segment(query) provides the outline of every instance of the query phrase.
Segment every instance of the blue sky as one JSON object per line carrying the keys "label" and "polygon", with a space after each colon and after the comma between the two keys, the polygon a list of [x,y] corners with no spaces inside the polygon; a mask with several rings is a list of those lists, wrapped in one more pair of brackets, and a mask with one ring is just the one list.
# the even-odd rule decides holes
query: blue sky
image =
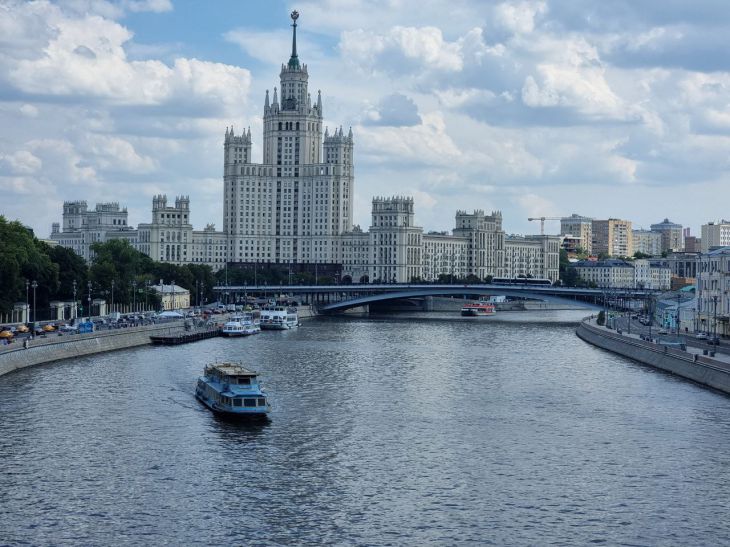
{"label": "blue sky", "polygon": [[628,1],[474,0],[329,0],[296,2],[139,0],[66,0],[34,2],[7,0],[0,2],[0,214],[24,221],[43,237],[60,217],[63,200],[117,201],[129,208],[131,224],[149,221],[153,194],[190,194],[194,227],[222,219],[222,141],[226,126],[252,127],[255,160],[261,157],[261,116],[265,91],[277,85],[280,62],[287,61],[290,43],[289,11],[299,10],[299,56],[309,67],[311,94],[322,89],[326,126],[352,128],[355,136],[355,221],[366,229],[373,195],[414,195],[417,221],[427,230],[451,229],[456,209],[502,210],[507,232],[534,233],[539,227],[526,221],[528,216],[581,214],[598,218],[625,218],[644,228],[667,217],[697,231],[704,222],[730,216],[728,178],[730,163],[730,58],[726,53],[730,14],[726,2],[716,0],[645,2]]}

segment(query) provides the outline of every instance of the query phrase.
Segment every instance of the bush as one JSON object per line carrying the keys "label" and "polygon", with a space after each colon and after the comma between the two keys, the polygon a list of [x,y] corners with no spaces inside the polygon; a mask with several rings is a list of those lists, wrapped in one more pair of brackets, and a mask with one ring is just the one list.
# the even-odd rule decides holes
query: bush
{"label": "bush", "polygon": [[602,309],[602,311],[600,311],[597,317],[597,324],[601,326],[605,325],[605,313]]}

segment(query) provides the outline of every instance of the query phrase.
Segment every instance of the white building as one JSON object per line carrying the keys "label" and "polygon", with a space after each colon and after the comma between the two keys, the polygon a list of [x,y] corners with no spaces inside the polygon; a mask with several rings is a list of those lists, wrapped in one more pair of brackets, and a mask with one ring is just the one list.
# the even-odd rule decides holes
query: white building
{"label": "white building", "polygon": [[722,247],[701,255],[697,275],[698,299],[697,310],[699,323],[698,329],[726,336],[730,335],[730,247]]}
{"label": "white building", "polygon": [[702,253],[706,253],[715,248],[727,246],[730,246],[730,221],[722,220],[721,221],[711,222],[702,226],[701,229],[701,245]]}
{"label": "white building", "polygon": [[633,249],[634,253],[640,252],[650,256],[659,256],[662,252],[662,233],[648,230],[632,230],[633,242]]}
{"label": "white building", "polygon": [[453,232],[423,234],[423,229],[415,224],[413,199],[407,197],[379,198],[373,199],[372,222],[369,232],[364,232],[358,227],[342,236],[343,259],[343,274],[356,282],[363,280],[406,283],[416,280],[437,281],[441,275],[462,278],[472,275],[482,280],[488,277],[531,277],[558,280],[560,238],[556,236],[505,236],[502,227],[502,217],[499,211],[487,216],[481,209],[470,213],[457,210]]}
{"label": "white building", "polygon": [[293,12],[292,52],[288,63],[280,68],[280,92],[275,86],[271,102],[267,90],[263,113],[263,163],[253,163],[251,157],[252,140],[250,130],[237,136],[232,129],[226,131],[224,142],[224,232],[229,238],[229,260],[242,263],[342,263],[341,236],[352,229],[352,218],[354,186],[353,147],[352,132],[345,134],[341,127],[330,133],[323,125],[323,107],[321,93],[313,103],[308,87],[308,66],[300,64],[296,47],[297,12]]}
{"label": "white building", "polygon": [[127,225],[128,213],[126,208],[122,208],[115,202],[97,204],[94,210],[89,210],[86,201],[66,201],[63,205],[63,231],[59,223],[53,223],[50,239],[60,245],[69,248],[88,261],[92,260],[93,256],[91,245],[97,242],[104,242],[110,239],[127,239],[134,244],[137,238],[136,229]]}
{"label": "white building", "polygon": [[125,239],[135,248],[157,261],[182,265],[191,263],[206,264],[217,270],[225,266],[227,250],[227,240],[224,232],[216,232],[214,226],[209,224],[203,231],[194,231],[190,220],[190,201],[188,196],[177,196],[173,206],[168,204],[167,195],[157,195],[152,200],[152,222],[140,223],[136,229],[127,225],[127,210],[120,208],[118,203],[97,203],[95,211],[89,211],[85,201],[65,202],[63,214],[64,231],[60,231],[58,222],[53,224],[51,240],[71,249],[88,261],[93,259],[91,244],[116,239]]}
{"label": "white building", "polygon": [[635,273],[635,279],[634,288],[640,288],[658,290],[669,290],[671,287],[671,278],[672,276],[671,269],[660,261],[645,259],[638,259],[633,262]]}
{"label": "white building", "polygon": [[576,270],[579,277],[583,280],[600,288],[634,288],[635,284],[635,273],[633,264],[624,260],[616,259],[608,259],[600,261],[591,261],[587,260],[576,262],[570,266]]}

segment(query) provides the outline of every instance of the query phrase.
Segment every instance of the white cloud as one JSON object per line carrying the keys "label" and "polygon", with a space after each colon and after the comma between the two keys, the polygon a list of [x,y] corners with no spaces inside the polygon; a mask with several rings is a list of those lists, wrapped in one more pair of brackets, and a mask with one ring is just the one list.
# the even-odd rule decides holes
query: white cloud
{"label": "white cloud", "polygon": [[36,173],[42,167],[42,160],[26,150],[20,150],[11,154],[5,155],[0,155],[0,164],[11,173],[17,175],[27,175]]}
{"label": "white cloud", "polygon": [[545,2],[531,2],[523,1],[521,2],[506,2],[498,5],[495,9],[495,17],[498,24],[510,31],[516,33],[524,34],[531,33],[535,27],[535,18],[539,15],[547,12],[547,6]]}

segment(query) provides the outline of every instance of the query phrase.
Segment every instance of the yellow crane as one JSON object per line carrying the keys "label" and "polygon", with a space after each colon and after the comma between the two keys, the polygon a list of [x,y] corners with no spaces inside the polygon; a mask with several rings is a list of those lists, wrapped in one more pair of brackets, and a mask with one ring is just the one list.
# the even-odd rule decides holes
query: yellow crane
{"label": "yellow crane", "polygon": [[560,220],[563,218],[561,217],[547,217],[543,216],[541,217],[532,217],[528,218],[528,221],[540,221],[540,234],[544,236],[544,224],[545,220]]}

